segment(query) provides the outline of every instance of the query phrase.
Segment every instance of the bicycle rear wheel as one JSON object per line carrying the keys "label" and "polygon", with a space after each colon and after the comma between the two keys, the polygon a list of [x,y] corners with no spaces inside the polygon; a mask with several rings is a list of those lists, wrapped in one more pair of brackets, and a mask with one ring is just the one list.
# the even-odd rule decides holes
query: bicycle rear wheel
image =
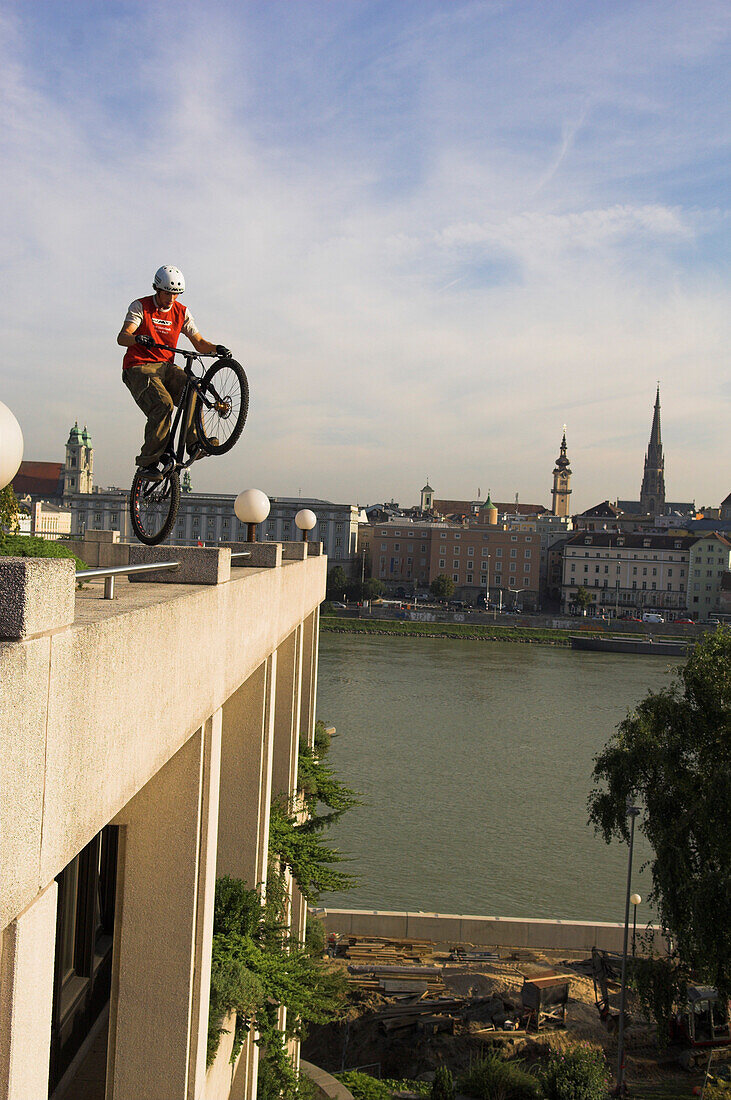
{"label": "bicycle rear wheel", "polygon": [[143,470],[138,468],[133,480],[130,495],[130,511],[133,530],[140,541],[148,545],[156,545],[163,541],[171,531],[177,515],[180,499],[180,487],[178,471],[174,469],[163,478],[162,482],[155,483],[148,480]]}
{"label": "bicycle rear wheel", "polygon": [[248,382],[243,366],[233,359],[222,359],[214,363],[205,374],[201,386],[204,397],[211,403],[209,408],[200,398],[196,403],[195,421],[198,438],[204,449],[210,454],[222,454],[228,452],[238,440],[243,430],[248,412],[249,394]]}

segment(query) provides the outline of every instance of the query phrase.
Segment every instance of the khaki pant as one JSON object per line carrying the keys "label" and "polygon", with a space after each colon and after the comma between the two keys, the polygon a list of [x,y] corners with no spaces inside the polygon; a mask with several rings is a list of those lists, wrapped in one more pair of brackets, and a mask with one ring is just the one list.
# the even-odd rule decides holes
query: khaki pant
{"label": "khaki pant", "polygon": [[[136,460],[137,466],[151,465],[159,460],[167,446],[174,407],[179,404],[186,380],[184,371],[171,362],[155,363],[132,366],[122,371],[122,379],[138,405],[147,417],[144,440],[140,453]],[[185,429],[185,439],[188,450],[197,440],[193,420],[195,405],[193,400]]]}

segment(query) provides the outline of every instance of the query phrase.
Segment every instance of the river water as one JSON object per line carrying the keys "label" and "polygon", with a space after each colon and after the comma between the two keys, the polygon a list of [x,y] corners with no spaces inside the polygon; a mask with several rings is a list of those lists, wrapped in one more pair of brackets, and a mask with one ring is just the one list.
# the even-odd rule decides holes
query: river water
{"label": "river water", "polygon": [[[665,658],[585,653],[546,646],[325,633],[321,634],[317,716],[338,729],[329,758],[344,780],[362,793],[366,804],[347,813],[330,833],[330,839],[355,861],[346,867],[357,874],[361,885],[346,894],[328,895],[320,903],[334,907],[371,908],[523,917],[623,921],[628,848],[617,841],[608,846],[587,824],[586,803],[594,758],[625,714],[651,690],[668,685],[674,663]],[[638,834],[632,886],[646,899],[650,875],[639,870],[650,849]],[[651,917],[644,900],[637,913],[638,924]]]}

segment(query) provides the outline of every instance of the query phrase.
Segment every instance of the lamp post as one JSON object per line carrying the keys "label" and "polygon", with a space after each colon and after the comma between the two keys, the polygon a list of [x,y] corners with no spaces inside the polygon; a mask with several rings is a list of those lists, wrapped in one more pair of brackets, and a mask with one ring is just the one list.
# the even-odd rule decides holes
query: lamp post
{"label": "lamp post", "polygon": [[514,604],[514,610],[518,611],[517,610],[517,597],[524,589],[515,589],[509,588],[509,591],[515,595]]}
{"label": "lamp post", "polygon": [[626,990],[626,978],[629,920],[629,910],[631,898],[631,882],[635,821],[640,812],[638,808],[628,803],[625,815],[630,817],[630,834],[624,928],[619,1015],[618,1040],[617,1083],[615,1092],[618,1097],[625,1093],[624,1077],[624,1033]]}
{"label": "lamp post", "polygon": [[19,468],[22,460],[24,443],[21,429],[16,418],[10,409],[0,401],[0,489],[4,488],[11,483]]}
{"label": "lamp post", "polygon": [[309,509],[302,509],[295,514],[295,524],[302,531],[303,541],[308,541],[309,532],[316,526],[317,518],[314,512]]}
{"label": "lamp post", "polygon": [[488,551],[486,562],[486,577],[485,600],[485,607],[486,613],[489,609],[490,597],[490,579],[489,575],[490,563],[490,555]]}
{"label": "lamp post", "polygon": [[266,494],[257,489],[248,489],[241,492],[237,497],[234,503],[234,510],[237,517],[241,522],[247,524],[247,542],[256,542],[256,526],[266,519],[270,511],[270,502]]}
{"label": "lamp post", "polygon": [[633,893],[630,898],[630,900],[633,906],[633,920],[632,943],[632,956],[635,957],[636,920],[637,910],[637,906],[641,903],[642,899],[638,893]]}

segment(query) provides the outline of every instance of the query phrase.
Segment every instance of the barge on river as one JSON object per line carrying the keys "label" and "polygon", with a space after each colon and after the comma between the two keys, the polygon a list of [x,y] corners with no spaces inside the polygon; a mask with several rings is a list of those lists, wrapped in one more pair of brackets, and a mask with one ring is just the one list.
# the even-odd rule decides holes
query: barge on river
{"label": "barge on river", "polygon": [[685,656],[689,653],[692,643],[684,640],[656,640],[652,637],[613,637],[581,635],[570,637],[571,647],[575,649],[603,652],[634,654],[648,654],[654,656]]}

